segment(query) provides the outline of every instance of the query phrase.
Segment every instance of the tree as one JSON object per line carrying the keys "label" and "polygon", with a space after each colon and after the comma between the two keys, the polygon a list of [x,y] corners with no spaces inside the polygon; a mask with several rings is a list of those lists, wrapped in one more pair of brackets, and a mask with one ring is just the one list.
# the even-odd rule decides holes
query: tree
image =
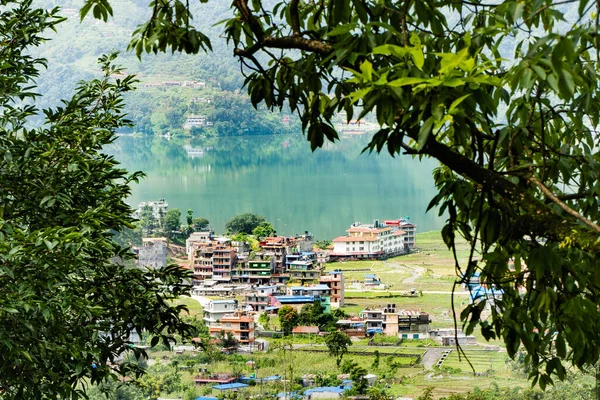
{"label": "tree", "polygon": [[293,328],[297,326],[299,321],[299,317],[297,311],[292,307],[287,305],[282,307],[278,310],[278,316],[280,323],[280,325],[284,335],[287,336],[291,334]]}
{"label": "tree", "polygon": [[365,377],[367,374],[367,370],[364,368],[357,365],[350,372],[350,378],[353,382],[352,389],[356,395],[365,395],[368,388],[368,382]]}
{"label": "tree", "polygon": [[189,228],[191,228],[193,224],[193,210],[188,208],[186,216],[186,221]]}
{"label": "tree", "polygon": [[164,220],[164,228],[168,233],[179,231],[181,224],[181,211],[176,208],[174,209],[169,209],[166,213]]}
{"label": "tree", "polygon": [[261,222],[257,227],[252,230],[252,234],[260,240],[265,238],[274,236],[276,234],[276,230],[274,228],[270,223],[266,222]]}
{"label": "tree", "polygon": [[329,351],[329,354],[336,359],[336,365],[339,367],[344,356],[347,352],[349,347],[352,343],[350,338],[345,333],[338,331],[333,331],[326,335],[324,339]]}
{"label": "tree", "polygon": [[[262,1],[233,0],[232,17],[223,23],[225,34],[247,75],[246,85],[252,104],[297,112],[312,150],[338,138],[332,118],[344,112],[347,120],[373,117],[380,126],[366,150],[434,158],[443,165],[433,173],[439,193],[429,204],[449,217],[442,233],[446,244],[455,251],[455,237],[462,236],[472,245],[466,264],[457,262],[457,287],[479,271],[483,284],[502,290],[502,301],[495,301],[489,318],[481,318],[490,300],[480,298],[459,314],[466,334],[479,325],[485,338],[503,338],[512,358],[522,345],[527,351],[533,379],[543,387],[552,382],[552,374],[564,379],[563,359],[581,368],[595,364],[600,359],[600,330],[595,321],[599,321],[597,272],[600,266],[600,151],[597,145],[600,112],[597,59],[600,49],[597,31],[600,3],[584,0],[569,0],[558,2],[457,0],[388,2],[354,0],[292,1],[273,4]],[[192,53],[212,48],[209,39],[190,25],[191,15],[183,1],[174,1],[171,6],[153,7],[152,18],[135,32],[131,45],[140,57],[142,52],[174,50]],[[82,16],[95,6],[96,15],[107,19],[109,11],[104,0],[85,0]]]}
{"label": "tree", "polygon": [[208,229],[210,223],[208,219],[199,217],[193,219],[193,228],[195,232],[199,232],[204,231]]}
{"label": "tree", "polygon": [[245,213],[232,218],[226,223],[225,227],[227,231],[232,234],[242,233],[251,234],[255,228],[266,221],[264,217],[255,214],[249,213]]}
{"label": "tree", "polygon": [[132,348],[128,338],[135,332],[148,332],[168,343],[175,332],[187,337],[189,327],[181,319],[179,312],[185,306],[172,306],[171,300],[188,293],[189,274],[176,267],[148,271],[127,266],[117,260],[133,260],[133,253],[113,241],[114,233],[127,228],[134,228],[131,209],[125,201],[131,194],[129,184],[140,179],[141,173],[130,174],[118,167],[118,162],[101,150],[115,139],[115,130],[128,125],[122,110],[122,95],[133,89],[136,80],[114,65],[115,55],[100,57],[101,76],[79,84],[73,96],[57,107],[44,109],[41,124],[35,125],[37,95],[34,81],[46,61],[31,55],[33,48],[41,44],[44,37],[62,21],[57,10],[32,8],[31,1],[4,1],[0,13],[0,63],[3,67],[0,76],[0,315],[0,381],[3,397],[39,399],[77,398],[82,395],[84,386],[109,381],[120,373],[141,372],[133,366],[118,366],[116,359],[130,350],[138,358],[147,355],[142,349]]}

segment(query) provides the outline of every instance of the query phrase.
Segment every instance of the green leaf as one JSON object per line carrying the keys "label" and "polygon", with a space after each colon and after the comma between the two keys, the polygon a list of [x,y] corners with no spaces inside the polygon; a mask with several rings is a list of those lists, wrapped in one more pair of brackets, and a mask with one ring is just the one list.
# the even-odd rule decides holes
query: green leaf
{"label": "green leaf", "polygon": [[427,82],[427,80],[425,79],[413,77],[407,77],[403,78],[400,78],[389,82],[387,86],[396,87],[401,87],[403,86],[419,84]]}
{"label": "green leaf", "polygon": [[472,95],[469,93],[458,98],[453,101],[448,110],[448,114],[453,115],[457,113],[459,111],[455,109],[464,101],[464,100],[470,96]]}
{"label": "green leaf", "polygon": [[432,130],[435,121],[434,116],[430,117],[424,122],[419,131],[418,138],[418,149],[419,151],[423,149]]}

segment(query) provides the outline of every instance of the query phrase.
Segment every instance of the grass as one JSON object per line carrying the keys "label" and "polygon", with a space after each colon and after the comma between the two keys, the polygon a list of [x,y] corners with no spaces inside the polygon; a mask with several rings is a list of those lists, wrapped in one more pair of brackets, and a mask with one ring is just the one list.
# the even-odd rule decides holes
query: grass
{"label": "grass", "polygon": [[202,318],[202,308],[199,302],[191,298],[182,297],[172,302],[175,305],[185,305],[188,309],[190,316],[200,319]]}

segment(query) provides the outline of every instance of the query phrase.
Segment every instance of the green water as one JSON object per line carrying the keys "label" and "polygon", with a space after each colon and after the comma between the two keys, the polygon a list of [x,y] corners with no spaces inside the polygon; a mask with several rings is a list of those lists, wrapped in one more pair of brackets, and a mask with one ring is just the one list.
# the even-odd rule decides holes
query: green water
{"label": "green water", "polygon": [[[170,206],[180,208],[184,215],[189,208],[194,209],[194,216],[208,218],[216,232],[222,232],[226,221],[231,217],[247,211],[263,215],[274,225],[280,235],[289,235],[310,231],[319,239],[330,239],[343,234],[353,221],[370,222],[375,218],[388,219],[410,216],[420,231],[440,229],[444,221],[435,211],[425,214],[427,205],[435,193],[431,171],[437,164],[431,161],[419,161],[409,156],[392,157],[387,154],[360,154],[368,138],[358,137],[346,139],[312,153],[306,140],[299,135],[292,137],[275,136],[261,137],[256,136],[186,141],[121,137],[108,150],[130,171],[143,170],[147,175],[139,184],[134,185],[130,203],[135,208],[139,202],[165,198]],[[194,157],[189,155],[186,146],[202,151]]]}

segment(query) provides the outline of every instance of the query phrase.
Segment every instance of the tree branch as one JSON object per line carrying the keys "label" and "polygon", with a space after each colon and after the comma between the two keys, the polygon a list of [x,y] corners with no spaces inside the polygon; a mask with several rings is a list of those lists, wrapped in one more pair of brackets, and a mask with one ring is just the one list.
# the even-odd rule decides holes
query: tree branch
{"label": "tree branch", "polygon": [[290,22],[292,30],[294,36],[300,36],[300,21],[298,8],[299,4],[299,0],[291,0],[290,3],[289,7],[290,13]]}
{"label": "tree branch", "polygon": [[583,216],[575,210],[570,207],[562,201],[547,188],[544,184],[534,177],[530,177],[529,181],[536,185],[545,195],[567,213],[576,218],[599,233],[600,233],[600,226],[591,221]]}
{"label": "tree branch", "polygon": [[328,44],[318,40],[307,39],[296,36],[275,37],[267,36],[254,45],[246,49],[237,48],[233,50],[236,56],[247,57],[255,53],[262,48],[294,49],[307,51],[323,55],[327,55],[332,51],[332,47]]}

